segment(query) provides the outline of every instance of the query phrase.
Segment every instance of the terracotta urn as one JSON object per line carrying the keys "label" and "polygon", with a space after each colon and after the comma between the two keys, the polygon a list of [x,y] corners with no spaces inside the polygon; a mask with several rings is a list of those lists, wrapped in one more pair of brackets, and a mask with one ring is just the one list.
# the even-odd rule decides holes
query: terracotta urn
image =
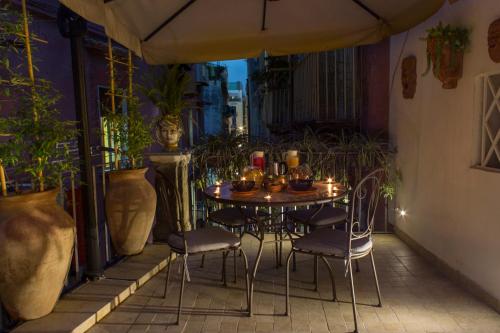
{"label": "terracotta urn", "polygon": [[121,255],[133,255],[141,253],[149,236],[153,223],[155,214],[157,198],[155,190],[145,177],[148,168],[115,171],[109,172],[109,185],[106,193],[105,204],[108,227],[112,242],[117,253]]}
{"label": "terracotta urn", "polygon": [[28,320],[43,317],[52,311],[59,297],[71,263],[75,234],[75,224],[73,220],[56,202],[58,189],[43,192],[18,195],[0,198],[0,299],[6,310],[13,319]]}
{"label": "terracotta urn", "polygon": [[157,141],[167,150],[173,150],[177,149],[180,139],[182,135],[182,127],[180,121],[173,119],[163,118],[158,120],[155,127],[155,133]]}
{"label": "terracotta urn", "polygon": [[[438,60],[437,47],[438,39],[432,38],[427,40],[427,52],[431,59],[433,68],[432,68],[434,76],[440,80],[444,89],[454,89],[457,87],[458,81],[462,76],[463,72],[463,59],[464,55],[463,51],[459,50],[452,52],[451,47],[447,44],[443,44],[440,56]],[[436,66],[439,61],[440,66]]]}

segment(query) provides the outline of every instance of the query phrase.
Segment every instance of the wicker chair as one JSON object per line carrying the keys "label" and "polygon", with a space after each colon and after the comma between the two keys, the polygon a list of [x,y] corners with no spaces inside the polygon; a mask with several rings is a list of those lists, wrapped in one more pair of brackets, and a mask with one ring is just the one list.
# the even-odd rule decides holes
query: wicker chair
{"label": "wicker chair", "polygon": [[[352,202],[350,209],[347,231],[330,228],[324,229],[317,229],[299,238],[292,239],[292,249],[287,259],[286,276],[286,315],[289,315],[289,290],[290,260],[294,253],[300,253],[313,255],[322,259],[329,271],[332,285],[333,301],[337,300],[333,270],[327,258],[343,259],[346,272],[349,276],[351,294],[355,328],[357,333],[357,316],[355,292],[353,279],[352,262],[370,255],[379,304],[378,306],[382,305],[379,285],[373,255],[373,244],[372,233],[374,226],[374,219],[379,199],[381,180],[384,174],[383,169],[377,169],[366,176],[356,187],[353,193]],[[366,222],[365,230],[360,230],[361,222]]]}
{"label": "wicker chair", "polygon": [[[234,234],[221,228],[215,227],[210,227],[194,230],[187,230],[181,221],[170,220],[170,231],[167,238],[167,242],[171,249],[167,264],[167,270],[164,293],[164,298],[166,297],[169,279],[171,265],[174,253],[182,257],[182,273],[178,304],[177,319],[176,324],[178,324],[182,310],[182,303],[186,274],[188,256],[197,255],[203,255],[210,252],[222,252],[225,259],[230,251],[235,251],[239,250],[243,257],[245,266],[246,294],[247,309],[244,311],[249,312],[249,292],[250,284],[248,272],[248,262],[247,257],[241,246],[240,238]],[[173,184],[160,170],[156,170],[157,174],[157,189],[160,200],[166,200],[174,193],[178,203],[181,202],[180,195],[177,189]],[[182,210],[182,205],[180,203],[177,209]],[[181,213],[177,216],[183,216]],[[225,264],[222,269],[225,270]],[[158,213],[162,213],[161,209]]]}

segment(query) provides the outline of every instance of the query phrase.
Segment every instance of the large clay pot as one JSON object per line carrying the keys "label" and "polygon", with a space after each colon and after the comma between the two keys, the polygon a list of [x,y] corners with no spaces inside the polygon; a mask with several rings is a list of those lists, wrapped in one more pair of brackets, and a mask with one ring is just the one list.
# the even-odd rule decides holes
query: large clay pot
{"label": "large clay pot", "polygon": [[463,72],[463,58],[464,56],[463,51],[459,50],[452,52],[451,48],[448,44],[444,44],[441,51],[439,68],[435,65],[438,61],[438,55],[436,51],[436,46],[439,41],[433,38],[434,39],[428,39],[427,47],[427,51],[431,58],[433,66],[433,75],[440,80],[444,89],[454,89],[457,87],[458,81],[462,76]]}
{"label": "large clay pot", "polygon": [[180,121],[175,119],[163,118],[158,120],[155,127],[155,133],[157,141],[167,150],[177,150],[179,142],[182,135],[182,127]]}
{"label": "large clay pot", "polygon": [[56,202],[57,190],[51,190],[39,193],[33,193],[0,198],[0,298],[7,312],[15,319],[27,320],[39,318],[50,313],[56,304],[64,284],[69,268],[72,256],[75,233],[75,224],[73,220]]}
{"label": "large clay pot", "polygon": [[106,214],[108,227],[114,247],[118,254],[125,255],[134,255],[142,252],[151,230],[155,214],[157,198],[155,190],[150,183],[146,180],[145,175],[147,168],[115,171],[109,173],[109,184],[105,199]]}

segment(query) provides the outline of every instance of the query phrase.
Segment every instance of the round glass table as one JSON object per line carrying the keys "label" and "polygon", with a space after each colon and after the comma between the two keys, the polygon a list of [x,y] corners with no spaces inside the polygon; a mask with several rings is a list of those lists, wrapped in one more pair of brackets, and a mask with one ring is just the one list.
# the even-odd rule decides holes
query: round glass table
{"label": "round glass table", "polygon": [[[337,183],[315,182],[311,191],[303,192],[286,189],[280,192],[269,193],[263,188],[255,190],[250,193],[239,193],[234,191],[230,183],[224,183],[219,186],[213,185],[205,189],[204,193],[207,199],[218,203],[235,206],[239,208],[243,217],[247,220],[243,207],[251,207],[281,208],[303,206],[316,206],[318,211],[326,204],[341,200],[346,196],[347,191],[343,186]],[[280,236],[278,241],[276,223],[266,224],[260,214],[256,214],[251,224],[257,227],[253,230],[245,229],[244,233],[252,235],[259,240],[259,247],[250,278],[250,315],[252,312],[254,282],[263,250],[265,233],[271,226],[275,227],[275,240],[270,243],[279,244],[279,256],[277,246],[276,247],[277,266],[281,264],[281,257],[283,236],[283,223],[279,223]]]}

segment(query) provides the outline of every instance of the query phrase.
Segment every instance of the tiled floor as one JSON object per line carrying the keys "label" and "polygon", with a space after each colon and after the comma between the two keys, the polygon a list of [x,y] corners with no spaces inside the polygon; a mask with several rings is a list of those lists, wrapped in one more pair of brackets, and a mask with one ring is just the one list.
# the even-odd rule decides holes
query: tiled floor
{"label": "tiled floor", "polygon": [[[291,317],[283,316],[285,306],[284,289],[284,268],[274,268],[274,245],[267,245],[257,277],[255,299],[254,316],[250,318],[239,313],[244,307],[243,279],[241,261],[238,257],[238,282],[225,288],[220,284],[221,254],[213,254],[208,257],[202,270],[199,266],[201,257],[190,257],[190,270],[192,281],[187,283],[184,297],[185,311],[179,326],[173,326],[179,288],[178,263],[173,266],[169,291],[166,299],[162,298],[165,271],[160,273],[93,328],[91,332],[318,332],[347,332],[353,330],[353,320],[348,285],[343,276],[342,261],[333,261],[335,272],[339,302],[330,302],[331,288],[326,268],[320,263],[320,281],[319,292],[313,292],[312,275],[313,259],[309,256],[298,256],[298,271],[291,274]],[[360,262],[361,271],[355,274],[355,285],[362,332],[500,332],[500,315],[453,284],[437,272],[393,235],[376,235],[375,255],[383,299],[382,309],[370,305],[378,303],[368,258]],[[250,237],[245,236],[243,243],[252,264],[258,244]],[[228,262],[229,280],[232,280],[232,256]],[[284,256],[289,252],[285,249]]]}

